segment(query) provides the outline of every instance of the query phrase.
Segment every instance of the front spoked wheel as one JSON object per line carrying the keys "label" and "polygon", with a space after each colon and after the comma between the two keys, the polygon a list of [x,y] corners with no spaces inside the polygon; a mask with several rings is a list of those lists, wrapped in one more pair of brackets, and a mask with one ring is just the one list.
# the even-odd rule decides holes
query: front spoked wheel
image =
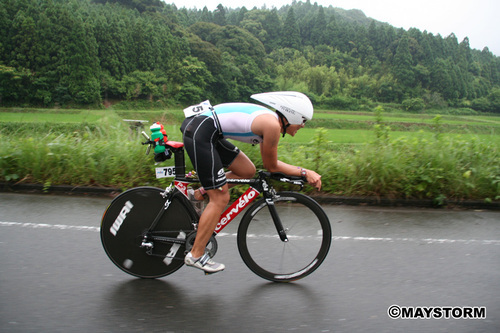
{"label": "front spoked wheel", "polygon": [[279,192],[274,200],[274,205],[288,238],[286,242],[282,241],[278,234],[265,199],[261,199],[250,208],[243,217],[238,230],[238,249],[245,264],[257,275],[268,280],[278,282],[287,282],[297,280],[308,275],[318,268],[325,259],[331,245],[332,233],[328,217],[319,204],[311,198],[300,193],[290,192]]}

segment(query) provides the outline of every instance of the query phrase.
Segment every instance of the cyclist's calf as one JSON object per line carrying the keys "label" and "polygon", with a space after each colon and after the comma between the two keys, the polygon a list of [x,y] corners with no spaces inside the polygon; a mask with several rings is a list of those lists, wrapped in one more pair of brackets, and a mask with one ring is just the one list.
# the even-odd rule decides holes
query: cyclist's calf
{"label": "cyclist's calf", "polygon": [[227,184],[219,189],[206,190],[210,200],[200,218],[196,238],[190,253],[195,257],[199,257],[203,255],[205,251],[205,248],[216,227],[220,217],[224,209],[228,204],[230,197]]}

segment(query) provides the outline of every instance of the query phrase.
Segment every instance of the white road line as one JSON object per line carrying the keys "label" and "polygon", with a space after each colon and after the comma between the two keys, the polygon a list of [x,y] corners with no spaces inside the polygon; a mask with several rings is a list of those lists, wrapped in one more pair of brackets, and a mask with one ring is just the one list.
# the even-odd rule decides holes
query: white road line
{"label": "white road line", "polygon": [[338,236],[333,236],[333,240],[342,240],[365,241],[392,242],[414,242],[432,244],[452,244],[456,243],[465,244],[470,244],[493,245],[500,245],[500,240],[487,240],[465,239],[449,239],[427,238],[401,238],[397,237],[393,238],[389,237],[366,237]]}
{"label": "white road line", "polygon": [[43,229],[67,230],[90,231],[99,232],[100,228],[99,227],[83,226],[76,226],[56,224],[57,225],[45,224],[31,223],[9,222],[4,222],[0,221],[0,226],[7,226],[22,227],[36,229],[38,228]]}
{"label": "white road line", "polygon": [[[379,242],[409,242],[414,243],[437,244],[467,244],[490,245],[500,245],[500,240],[488,240],[466,239],[451,239],[429,238],[411,238],[389,237],[372,237],[350,236],[334,236],[331,238],[335,241],[356,241]],[[88,231],[97,232],[101,231],[99,227],[85,226],[76,226],[57,224],[54,225],[50,224],[30,223],[14,222],[6,222],[0,221],[0,226],[11,227],[19,227],[35,229],[39,228],[41,229],[64,230]],[[220,233],[218,237],[236,236],[236,234],[224,233]]]}

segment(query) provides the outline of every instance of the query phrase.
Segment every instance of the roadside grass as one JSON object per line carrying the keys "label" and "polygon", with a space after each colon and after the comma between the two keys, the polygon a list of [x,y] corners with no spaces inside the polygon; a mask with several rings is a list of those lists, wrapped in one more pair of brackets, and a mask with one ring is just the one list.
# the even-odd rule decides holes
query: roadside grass
{"label": "roadside grass", "polygon": [[[477,199],[489,201],[500,200],[500,117],[482,116],[436,116],[405,114],[392,115],[319,112],[314,118],[349,123],[345,128],[311,128],[309,123],[293,137],[287,136],[279,143],[279,158],[285,162],[316,170],[323,176],[323,193],[332,195],[373,196],[393,198],[431,198],[439,204],[448,199]],[[179,125],[183,118],[181,109],[149,111],[77,110],[54,110],[0,109],[0,181],[14,183],[18,182],[50,185],[65,184],[75,186],[105,186],[125,189],[139,185],[164,186],[169,180],[157,180],[154,176],[154,163],[151,155],[146,157],[140,134],[141,129],[149,133],[149,125],[156,121],[163,122],[170,140],[182,141]],[[257,168],[262,168],[259,147],[237,143],[256,164]],[[394,123],[425,123],[425,127],[406,131],[393,130]],[[133,121],[126,122],[122,119],[148,121],[141,127]],[[186,158],[188,171],[192,167]],[[172,165],[172,159],[165,164]]]}

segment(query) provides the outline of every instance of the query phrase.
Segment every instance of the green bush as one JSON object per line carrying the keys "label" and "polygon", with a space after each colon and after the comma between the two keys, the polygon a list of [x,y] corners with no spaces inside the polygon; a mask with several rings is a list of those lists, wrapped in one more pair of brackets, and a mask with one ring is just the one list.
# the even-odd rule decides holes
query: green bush
{"label": "green bush", "polygon": [[417,112],[422,111],[425,107],[425,103],[423,99],[421,98],[413,98],[409,99],[403,100],[402,105],[405,110],[409,112]]}
{"label": "green bush", "polygon": [[354,110],[358,109],[359,101],[355,98],[346,96],[336,95],[335,96],[329,97],[325,97],[322,102],[324,102],[322,104],[329,108],[333,109],[346,110]]}
{"label": "green bush", "polygon": [[491,104],[487,97],[481,97],[480,98],[474,99],[472,102],[472,108],[478,111],[480,111],[489,112],[491,108]]}

